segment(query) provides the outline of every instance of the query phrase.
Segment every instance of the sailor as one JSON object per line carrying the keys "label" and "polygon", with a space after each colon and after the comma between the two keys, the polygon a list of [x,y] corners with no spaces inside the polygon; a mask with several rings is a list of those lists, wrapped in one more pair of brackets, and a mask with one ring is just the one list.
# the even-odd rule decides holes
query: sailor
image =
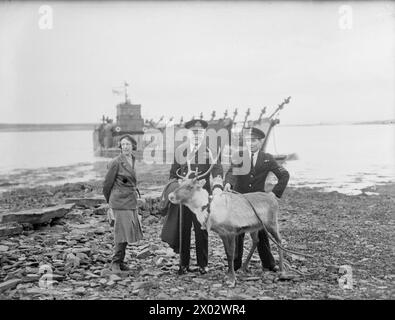
{"label": "sailor", "polygon": [[[260,192],[265,192],[265,183],[267,177],[270,171],[277,177],[278,182],[269,193],[278,198],[282,196],[289,180],[289,175],[288,171],[278,164],[272,155],[263,151],[262,147],[265,136],[264,132],[257,128],[253,127],[248,129],[245,139],[248,152],[247,163],[243,162],[238,165],[232,165],[225,178],[225,184],[224,191],[234,190],[241,193]],[[259,255],[262,263],[262,267],[264,271],[269,270],[274,272],[278,270],[270,250],[270,244],[266,233],[263,229],[258,232],[259,241],[257,246]],[[242,263],[244,232],[236,237],[236,249],[234,265],[235,270],[239,269]],[[249,166],[249,169],[240,174],[234,174],[234,167]]]}

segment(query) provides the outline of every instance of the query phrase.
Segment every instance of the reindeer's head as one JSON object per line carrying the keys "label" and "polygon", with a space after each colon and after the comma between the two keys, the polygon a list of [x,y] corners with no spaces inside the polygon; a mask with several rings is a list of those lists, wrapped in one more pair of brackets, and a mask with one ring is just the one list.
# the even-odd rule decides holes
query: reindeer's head
{"label": "reindeer's head", "polygon": [[180,186],[175,190],[169,194],[169,200],[174,204],[181,204],[185,205],[189,207],[198,207],[207,204],[208,193],[203,187],[205,184],[205,180],[189,179],[185,179],[180,182]]}
{"label": "reindeer's head", "polygon": [[178,188],[169,194],[169,200],[174,204],[182,204],[189,208],[196,216],[201,225],[204,227],[206,219],[208,214],[207,210],[209,201],[209,194],[203,187],[205,183],[205,180],[189,179],[184,179],[180,184]]}
{"label": "reindeer's head", "polygon": [[208,212],[207,210],[209,205],[209,194],[203,187],[207,181],[205,179],[199,180],[201,178],[205,176],[210,173],[212,169],[216,162],[213,158],[211,151],[208,148],[209,155],[212,162],[210,167],[206,173],[199,175],[196,173],[194,178],[188,178],[192,172],[190,167],[190,163],[188,161],[188,172],[185,177],[180,176],[177,170],[177,175],[181,178],[179,187],[171,193],[170,193],[168,197],[171,203],[176,204],[182,204],[188,207],[192,212],[196,214],[198,220],[204,227],[204,221],[206,220]]}

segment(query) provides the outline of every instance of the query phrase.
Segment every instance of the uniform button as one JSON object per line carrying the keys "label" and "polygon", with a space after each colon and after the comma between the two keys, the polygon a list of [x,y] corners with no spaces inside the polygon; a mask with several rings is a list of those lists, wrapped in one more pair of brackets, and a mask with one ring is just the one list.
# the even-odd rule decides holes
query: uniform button
{"label": "uniform button", "polygon": [[255,176],[251,175],[249,176],[252,178]]}
{"label": "uniform button", "polygon": [[250,187],[253,185],[249,184],[249,188]]}

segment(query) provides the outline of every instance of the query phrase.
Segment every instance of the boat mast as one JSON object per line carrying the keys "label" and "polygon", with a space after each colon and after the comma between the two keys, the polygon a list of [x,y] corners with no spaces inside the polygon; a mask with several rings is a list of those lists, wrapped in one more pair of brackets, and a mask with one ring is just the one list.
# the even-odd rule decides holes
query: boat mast
{"label": "boat mast", "polygon": [[124,89],[125,95],[125,104],[129,103],[130,101],[128,96],[128,92],[127,87],[129,87],[129,85],[125,80],[124,83],[125,91]]}
{"label": "boat mast", "polygon": [[216,111],[214,109],[211,114],[211,119],[209,120],[213,121],[216,115]]}
{"label": "boat mast", "polygon": [[245,119],[244,118],[243,128],[244,128],[246,123],[247,123],[248,116],[250,115],[250,108],[248,108],[246,112]]}
{"label": "boat mast", "polygon": [[269,136],[274,126],[278,124],[281,121],[278,119],[273,119],[274,116],[282,109],[283,109],[284,105],[289,103],[291,96],[287,97],[289,98],[284,99],[284,100],[282,103],[278,105],[277,109],[271,114],[269,118],[270,120],[270,125],[266,134],[266,136],[263,144],[261,149],[264,150],[265,150],[267,145]]}

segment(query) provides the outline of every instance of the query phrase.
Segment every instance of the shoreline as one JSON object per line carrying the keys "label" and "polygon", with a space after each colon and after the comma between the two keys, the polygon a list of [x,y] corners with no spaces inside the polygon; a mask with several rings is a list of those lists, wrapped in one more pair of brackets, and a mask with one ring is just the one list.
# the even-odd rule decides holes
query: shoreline
{"label": "shoreline", "polygon": [[[113,236],[104,211],[94,207],[77,207],[57,221],[25,229],[22,234],[0,238],[0,285],[14,280],[15,286],[0,292],[0,299],[56,299],[60,300],[91,299],[124,299],[133,300],[156,299],[164,300],[181,299],[231,300],[305,299],[309,300],[324,299],[346,300],[351,299],[393,299],[395,272],[392,252],[394,232],[395,182],[373,187],[365,192],[373,191],[379,194],[344,195],[338,192],[321,192],[313,188],[303,188],[287,187],[280,202],[279,228],[286,247],[312,254],[313,258],[305,258],[293,255],[286,256],[287,261],[297,270],[314,274],[308,277],[293,276],[289,281],[280,281],[275,273],[262,273],[258,252],[252,257],[249,274],[238,272],[236,288],[229,289],[225,283],[226,264],[224,248],[217,234],[209,232],[209,273],[203,276],[193,272],[181,277],[176,274],[179,258],[160,238],[164,218],[155,211],[142,209],[143,240],[128,247],[126,259],[132,270],[126,277],[114,277],[109,272],[112,253]],[[88,198],[101,195],[101,179],[82,183],[70,183],[59,186],[43,186],[10,191],[0,196],[0,213],[36,208],[51,207],[65,203],[67,198],[80,197]],[[143,197],[153,194],[157,196],[167,178],[158,170],[143,171],[139,174],[140,188]],[[54,290],[44,290],[39,287],[39,264],[50,265],[54,270]],[[353,288],[347,290],[339,286],[340,266],[346,266],[352,270]],[[196,263],[192,235],[191,267]],[[249,248],[251,244],[250,236],[246,236],[245,245]],[[272,245],[273,256],[278,259],[277,248]],[[244,259],[249,251],[245,250]]]}
{"label": "shoreline", "polygon": [[[60,166],[34,168],[14,169],[8,172],[0,172],[0,195],[8,191],[13,191],[26,189],[60,187],[65,184],[76,183],[82,184],[87,183],[100,184],[106,173],[106,165],[111,159],[104,158],[93,162],[83,162]],[[395,195],[395,188],[388,191],[383,190],[395,182],[395,177],[386,176],[384,181],[384,177],[380,177],[381,181],[364,181],[365,173],[360,173],[360,182],[355,183],[351,181],[346,181],[334,184],[329,181],[321,180],[314,183],[314,179],[307,181],[302,180],[289,183],[287,188],[308,188],[314,191],[328,193],[336,191],[342,194],[353,195],[363,194],[366,195],[372,195],[382,192],[388,193],[392,190]],[[138,173],[138,180],[139,188],[160,189],[167,183],[170,164],[147,164],[139,160],[136,164],[136,169]],[[267,181],[269,183],[274,181],[274,175],[270,175]]]}

